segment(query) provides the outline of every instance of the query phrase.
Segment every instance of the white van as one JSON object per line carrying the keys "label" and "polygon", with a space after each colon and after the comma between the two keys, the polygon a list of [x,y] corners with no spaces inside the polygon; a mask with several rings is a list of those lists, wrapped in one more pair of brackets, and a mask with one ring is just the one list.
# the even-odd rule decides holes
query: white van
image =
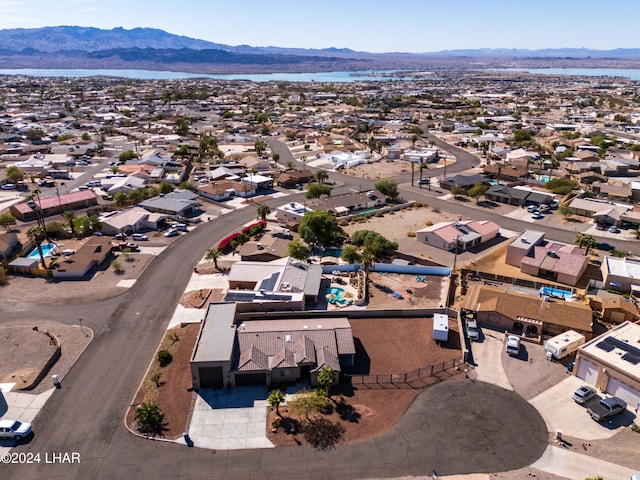
{"label": "white van", "polygon": [[507,338],[505,351],[508,355],[513,356],[517,356],[520,351],[520,337],[513,335],[509,335]]}

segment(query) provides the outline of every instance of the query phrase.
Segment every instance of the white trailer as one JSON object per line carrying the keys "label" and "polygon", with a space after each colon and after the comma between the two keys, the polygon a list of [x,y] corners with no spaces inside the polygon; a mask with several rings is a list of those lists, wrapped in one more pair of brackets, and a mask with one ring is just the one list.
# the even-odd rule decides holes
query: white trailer
{"label": "white trailer", "polygon": [[449,320],[447,314],[441,314],[435,313],[433,321],[433,339],[437,341],[442,341],[446,342],[448,340],[449,326]]}
{"label": "white trailer", "polygon": [[544,344],[545,351],[548,359],[560,359],[576,351],[579,347],[585,343],[585,336],[573,330],[568,330],[568,331],[546,340]]}

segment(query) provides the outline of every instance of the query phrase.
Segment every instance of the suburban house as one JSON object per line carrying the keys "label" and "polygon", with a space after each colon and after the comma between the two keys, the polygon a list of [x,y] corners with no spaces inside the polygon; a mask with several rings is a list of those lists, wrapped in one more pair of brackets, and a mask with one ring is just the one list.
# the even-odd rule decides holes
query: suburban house
{"label": "suburban house", "polygon": [[489,186],[490,179],[484,175],[474,174],[468,174],[466,175],[460,174],[445,178],[439,181],[439,186],[450,191],[454,187],[458,187],[466,192],[477,183],[480,183]]}
{"label": "suburban house", "polygon": [[303,319],[240,321],[236,319],[236,304],[231,302],[210,303],[202,324],[195,348],[190,362],[193,388],[219,388],[249,385],[269,385],[296,381],[308,377],[312,385],[317,385],[317,374],[325,365],[337,372],[341,372],[341,366],[350,366],[354,364],[355,346],[350,325],[346,318],[313,318]]}
{"label": "suburban house", "polygon": [[102,233],[109,235],[115,235],[121,232],[128,234],[150,230],[157,230],[161,223],[168,219],[166,214],[151,213],[144,209],[139,207],[135,207],[120,211],[106,212],[100,215],[100,221],[102,225]]}
{"label": "suburban house", "polygon": [[632,209],[632,205],[620,205],[609,201],[586,198],[576,198],[571,201],[569,205],[573,210],[575,214],[592,218],[598,221],[611,225],[618,225],[623,214]]}
{"label": "suburban house", "polygon": [[612,289],[623,292],[630,293],[638,296],[640,292],[640,261],[630,258],[621,258],[609,256],[605,256],[602,262],[601,267],[603,288],[608,289]]}
{"label": "suburban house", "polygon": [[257,261],[240,261],[233,264],[228,275],[229,287],[224,300],[238,302],[238,311],[261,311],[304,310],[307,301],[315,305],[317,301],[322,277],[322,267],[318,265],[311,265],[288,256],[267,262]]}
{"label": "suburban house", "polygon": [[365,192],[358,192],[348,193],[332,196],[324,197],[312,200],[306,203],[314,210],[320,210],[329,211],[338,217],[355,213],[359,211],[373,209],[381,207],[385,205],[385,196],[378,191],[372,190]]}
{"label": "suburban house", "polygon": [[592,337],[592,311],[590,307],[581,302],[565,301],[517,292],[498,287],[473,283],[469,288],[462,309],[475,312],[480,323],[495,329],[512,332],[534,338],[543,335],[555,336],[568,330],[574,330],[584,335],[587,339]]}
{"label": "suburban house", "polygon": [[197,190],[201,197],[215,201],[224,201],[228,200],[234,196],[247,197],[254,196],[256,193],[256,188],[250,185],[243,183],[238,180],[222,179],[223,180],[213,181],[202,185],[198,185]]}
{"label": "suburban house", "polygon": [[288,246],[291,240],[282,235],[263,235],[259,241],[255,240],[251,240],[241,245],[236,248],[240,256],[241,260],[246,261],[267,262],[288,256]]}
{"label": "suburban house", "polygon": [[486,221],[469,220],[463,221],[441,222],[417,231],[416,236],[417,241],[439,248],[446,250],[452,250],[456,248],[464,250],[469,249],[496,238],[499,234],[500,227],[492,221]]}
{"label": "suburban house", "polygon": [[151,212],[159,213],[178,216],[188,216],[196,213],[201,209],[196,194],[188,190],[175,190],[169,193],[160,195],[143,201],[138,204],[140,206]]}
{"label": "suburban house", "polygon": [[550,204],[553,199],[553,195],[528,189],[522,188],[511,187],[503,185],[492,185],[485,194],[486,199],[497,202],[512,205],[522,206],[527,205],[533,205]]}
{"label": "suburban house", "polygon": [[312,209],[302,204],[295,202],[290,202],[286,204],[281,206],[276,209],[276,219],[280,222],[288,224],[291,223],[299,225],[302,221],[302,219],[306,213],[312,211]]}
{"label": "suburban house", "polygon": [[97,205],[97,195],[91,190],[86,190],[66,194],[44,197],[13,205],[9,209],[10,213],[16,218],[23,221],[27,221],[36,219],[36,210],[40,210],[42,216],[58,215],[68,210],[74,210]]}
{"label": "suburban house", "polygon": [[600,297],[598,296],[589,298],[589,304],[593,311],[599,313],[601,319],[606,322],[614,324],[618,324],[627,321],[635,321],[638,317],[638,308],[631,299],[616,295],[612,297]]}
{"label": "suburban house", "polygon": [[314,178],[314,173],[309,170],[292,170],[280,174],[276,177],[275,182],[277,186],[285,188],[293,188],[302,184],[307,183]]}
{"label": "suburban house", "polygon": [[519,267],[522,273],[548,278],[561,283],[575,286],[588,266],[588,258],[584,250],[576,246],[545,240],[545,233],[540,231],[526,230],[513,239],[507,248],[505,263]]}
{"label": "suburban house", "polygon": [[15,255],[19,253],[20,246],[21,244],[16,233],[14,232],[9,232],[0,234],[0,260],[7,260],[11,258]]}
{"label": "suburban house", "polygon": [[624,322],[603,334],[584,344],[578,349],[573,374],[587,383],[610,395],[616,396],[627,402],[631,407],[640,404],[640,325],[628,322]]}
{"label": "suburban house", "polygon": [[91,236],[84,245],[83,245],[72,255],[61,257],[52,269],[52,274],[55,279],[79,279],[83,277],[90,271],[92,267],[98,267],[110,257],[112,251],[111,238],[100,236]]}

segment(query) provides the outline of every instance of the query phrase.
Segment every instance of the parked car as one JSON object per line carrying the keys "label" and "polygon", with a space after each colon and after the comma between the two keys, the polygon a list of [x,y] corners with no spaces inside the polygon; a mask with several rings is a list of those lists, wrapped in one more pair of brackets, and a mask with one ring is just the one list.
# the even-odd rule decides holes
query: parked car
{"label": "parked car", "polygon": [[610,398],[605,398],[596,403],[589,405],[588,412],[593,419],[597,421],[601,421],[609,417],[625,411],[627,407],[627,403],[623,400],[617,397],[608,397]]}
{"label": "parked car", "polygon": [[532,215],[532,219],[536,220],[545,218],[543,217],[545,216],[541,213],[536,211]]}
{"label": "parked car", "polygon": [[115,235],[115,239],[121,240],[125,240],[127,237],[128,236],[124,233],[120,232]]}
{"label": "parked car", "polygon": [[530,205],[527,207],[527,211],[530,213],[533,213],[537,211],[538,207],[535,205]]}
{"label": "parked car", "polygon": [[467,319],[466,322],[466,326],[468,338],[473,341],[478,341],[480,338],[480,331],[478,327],[477,322],[475,319]]}
{"label": "parked car", "polygon": [[166,237],[172,237],[180,235],[180,231],[176,229],[172,228],[168,230],[164,233],[165,238]]}
{"label": "parked car", "polygon": [[518,356],[520,349],[520,337],[513,335],[509,335],[507,338],[505,352],[511,356]]}
{"label": "parked car", "polygon": [[595,228],[598,230],[605,230],[607,229],[607,225],[603,223],[597,223]]}
{"label": "parked car", "polygon": [[143,234],[137,233],[135,233],[131,235],[132,240],[139,241],[146,241],[148,240],[148,236]]}
{"label": "parked car", "polygon": [[188,229],[186,224],[182,223],[178,223],[178,224],[173,225],[173,229],[175,229],[184,232],[188,232]]}
{"label": "parked car", "polygon": [[608,228],[608,232],[611,233],[618,233],[621,231],[615,226],[611,226]]}
{"label": "parked car", "polygon": [[608,251],[612,251],[616,249],[617,248],[613,245],[605,242],[599,242],[595,244],[595,248],[599,250]]}
{"label": "parked car", "polygon": [[430,183],[430,178],[423,178],[425,179],[421,179],[418,181],[418,185],[429,185]]}
{"label": "parked car", "polygon": [[597,392],[595,388],[587,385],[583,385],[576,390],[573,394],[572,397],[575,402],[579,404],[584,404],[593,398],[597,396]]}
{"label": "parked car", "polygon": [[124,248],[127,248],[133,251],[135,251],[139,250],[139,248],[137,244],[131,242],[127,242]]}
{"label": "parked car", "polygon": [[16,185],[14,184],[9,183],[2,185],[2,187],[0,187],[0,189],[5,190],[14,190],[16,189]]}
{"label": "parked car", "polygon": [[30,423],[17,421],[18,420],[8,420],[0,420],[0,438],[12,438],[16,440],[27,436],[31,433],[32,429],[32,425]]}

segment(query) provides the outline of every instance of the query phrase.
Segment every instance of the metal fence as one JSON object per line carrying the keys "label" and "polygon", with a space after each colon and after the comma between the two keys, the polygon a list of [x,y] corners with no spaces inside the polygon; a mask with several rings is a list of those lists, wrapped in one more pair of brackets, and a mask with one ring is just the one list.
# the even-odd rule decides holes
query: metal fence
{"label": "metal fence", "polygon": [[420,389],[440,382],[457,374],[462,370],[466,370],[464,362],[459,359],[454,359],[440,363],[419,368],[408,373],[396,374],[349,375],[345,375],[353,387],[363,387],[371,389],[387,389],[391,388],[400,389],[405,388]]}

